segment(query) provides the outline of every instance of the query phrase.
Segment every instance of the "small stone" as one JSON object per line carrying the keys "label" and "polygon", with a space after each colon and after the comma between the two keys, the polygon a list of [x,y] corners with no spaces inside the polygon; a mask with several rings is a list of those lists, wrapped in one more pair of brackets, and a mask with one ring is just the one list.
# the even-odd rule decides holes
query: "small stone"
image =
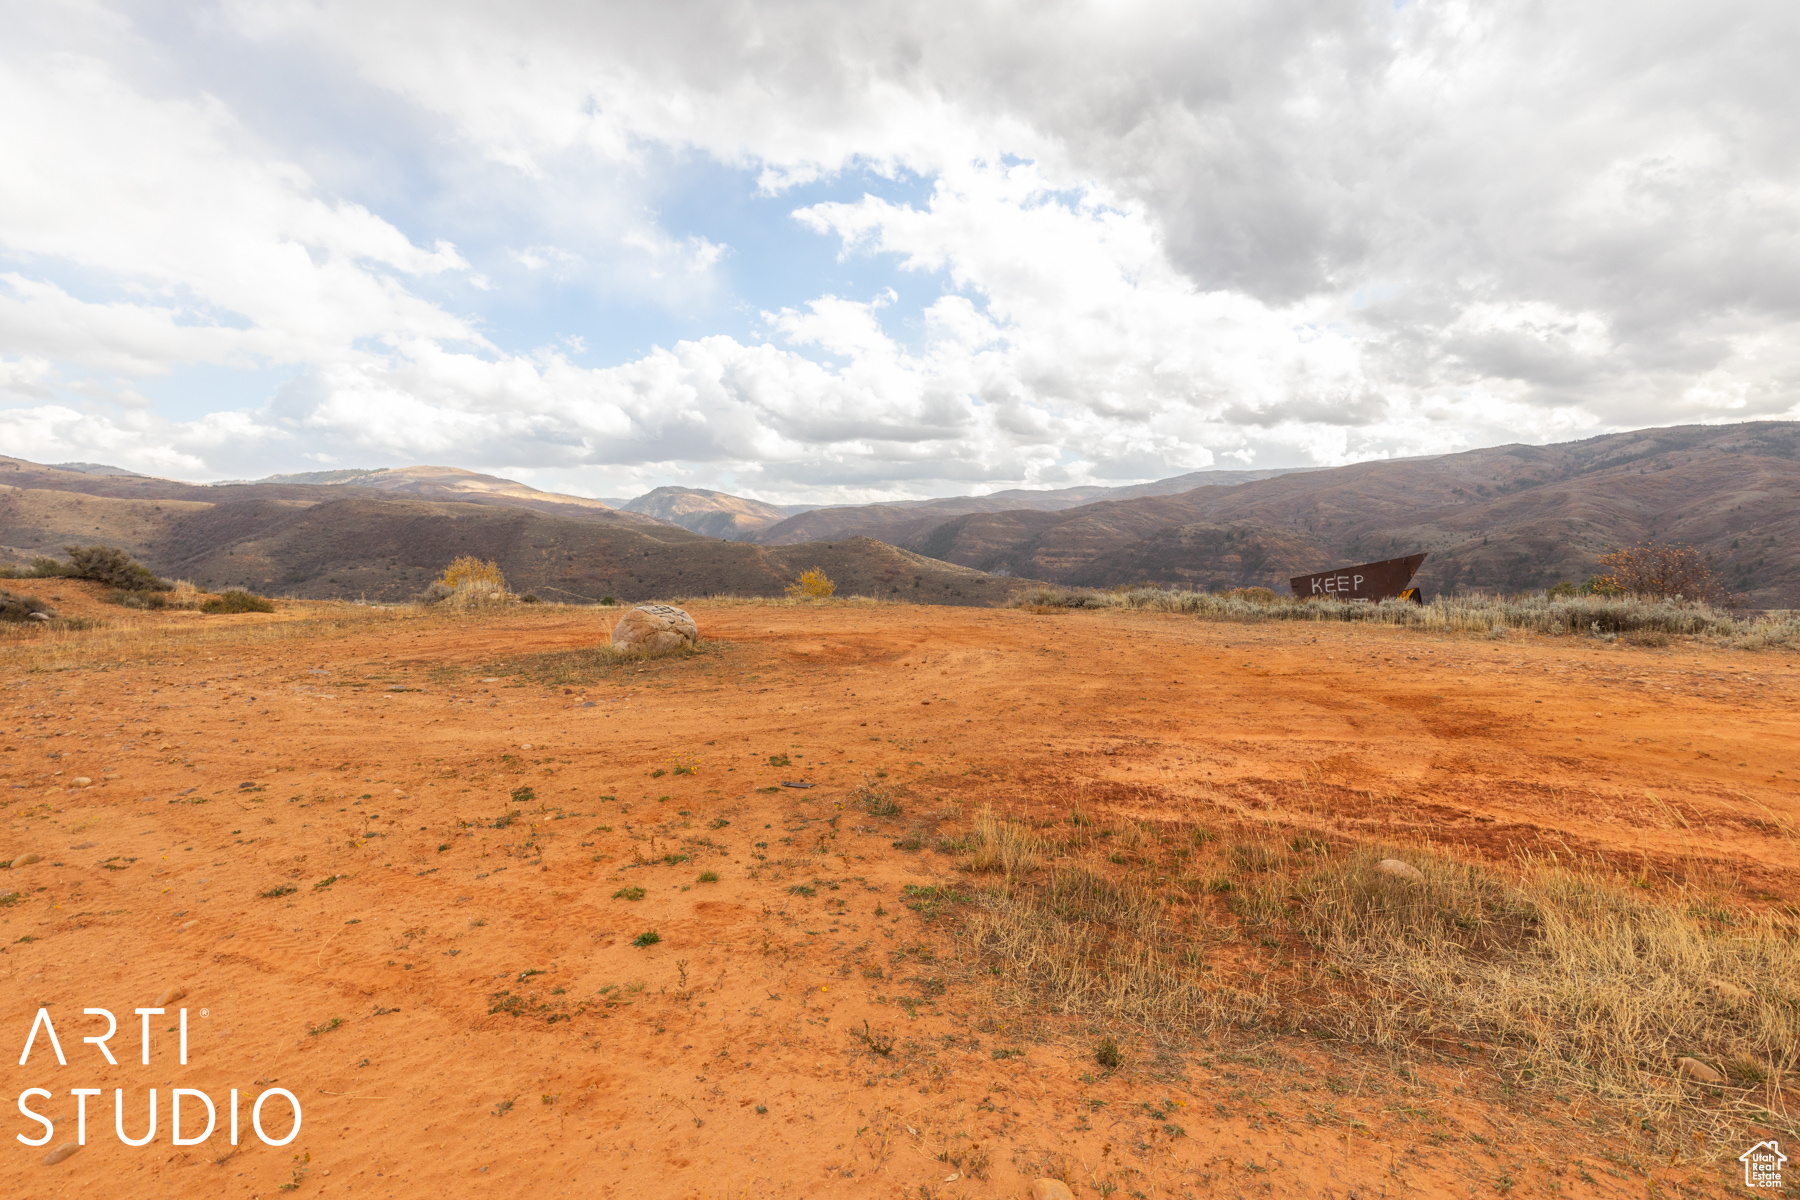
{"label": "small stone", "polygon": [[1424,882],[1424,876],[1418,869],[1403,861],[1396,859],[1384,859],[1377,864],[1375,869],[1379,872],[1413,882]]}
{"label": "small stone", "polygon": [[697,646],[698,630],[696,622],[685,610],[669,605],[652,604],[637,607],[624,614],[613,628],[611,641],[615,650],[658,652],[674,650],[684,646]]}
{"label": "small stone", "polygon": [[77,1144],[73,1142],[66,1142],[48,1152],[41,1161],[45,1165],[55,1165],[61,1163],[75,1154],[78,1148]]}
{"label": "small stone", "polygon": [[190,930],[199,924],[198,920],[190,920],[183,923],[180,927],[183,932]]}
{"label": "small stone", "polygon": [[[177,986],[170,988],[160,995],[156,1002],[155,1007],[164,1007],[186,997],[188,993],[185,987]],[[197,922],[188,922],[184,928],[191,926]]]}
{"label": "small stone", "polygon": [[[29,614],[29,619],[39,621],[47,622],[52,619],[47,613],[39,612],[34,612]],[[51,1153],[54,1155],[60,1153],[61,1149],[69,1149],[69,1147],[64,1147]],[[53,1160],[55,1161],[61,1161],[60,1157]],[[47,1158],[47,1162],[52,1160]]]}
{"label": "small stone", "polygon": [[27,853],[12,860],[11,866],[17,868],[30,865],[38,862],[42,860],[40,855],[36,853]]}
{"label": "small stone", "polygon": [[92,841],[88,841],[69,847],[73,850],[81,850],[94,847],[97,843]]}
{"label": "small stone", "polygon": [[519,748],[522,750],[529,750],[533,749],[533,744],[529,743],[522,743]]}
{"label": "small stone", "polygon": [[1039,1178],[1032,1183],[1029,1195],[1031,1200],[1074,1200],[1073,1193],[1065,1182],[1052,1178]]}
{"label": "small stone", "polygon": [[93,781],[88,777],[76,777],[70,781],[72,786],[85,788],[91,786]]}
{"label": "small stone", "polygon": [[1725,1076],[1714,1068],[1693,1058],[1684,1056],[1676,1059],[1680,1076],[1696,1082],[1710,1084],[1722,1084],[1726,1082]]}

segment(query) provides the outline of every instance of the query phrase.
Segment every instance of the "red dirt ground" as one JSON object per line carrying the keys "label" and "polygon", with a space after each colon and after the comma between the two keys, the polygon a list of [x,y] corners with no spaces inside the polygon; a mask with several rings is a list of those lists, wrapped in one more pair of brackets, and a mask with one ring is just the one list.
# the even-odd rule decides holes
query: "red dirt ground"
{"label": "red dirt ground", "polygon": [[[1601,859],[1670,891],[1701,887],[1772,905],[1800,896],[1799,673],[1790,655],[1606,647],[1589,639],[1467,639],[1325,625],[1230,625],[1162,615],[844,606],[692,605],[710,646],[694,659],[615,667],[563,685],[557,655],[603,642],[615,614],[590,608],[525,611],[481,622],[325,605],[286,605],[275,617],[120,616],[68,581],[53,581],[69,615],[106,615],[123,627],[0,642],[0,858],[43,857],[0,874],[4,1042],[22,1047],[40,1006],[51,1014],[68,1066],[39,1037],[24,1067],[7,1054],[8,1096],[45,1086],[56,1136],[37,1149],[9,1140],[0,1185],[15,1196],[298,1196],[1014,1197],[1052,1168],[1089,1196],[1643,1194],[1646,1167],[1581,1096],[1498,1102],[1446,1068],[1403,1078],[1385,1055],[1291,1039],[1165,1046],[1128,1041],[1124,1068],[1099,1072],[1084,1026],[994,1006],[942,962],[947,943],[900,891],[957,878],[956,859],[895,844],[986,803],[1014,816],[1272,821],[1500,860],[1526,852]],[[170,1145],[169,1087],[242,1094],[243,1141]],[[305,1123],[291,1146],[267,1148],[249,1134],[249,1103],[268,1086],[297,1094]],[[849,789],[880,772],[901,791],[902,814],[879,821],[843,804]],[[1661,1169],[1661,1183],[1723,1189],[1735,1147],[1718,1163]],[[86,1146],[55,1166],[43,1154],[73,1138],[74,1087],[91,1087]],[[141,1136],[157,1088],[157,1140],[129,1149],[114,1134],[113,1088],[126,1089],[126,1134]],[[150,1067],[140,1063],[140,1009],[176,986],[187,992],[151,1023]],[[113,1012],[117,1067],[81,1039],[105,1029],[84,1007]],[[176,1063],[177,1009],[187,1008],[190,1064]],[[290,1121],[279,1099],[264,1114],[272,1136]],[[853,1033],[893,1036],[887,1057]]]}

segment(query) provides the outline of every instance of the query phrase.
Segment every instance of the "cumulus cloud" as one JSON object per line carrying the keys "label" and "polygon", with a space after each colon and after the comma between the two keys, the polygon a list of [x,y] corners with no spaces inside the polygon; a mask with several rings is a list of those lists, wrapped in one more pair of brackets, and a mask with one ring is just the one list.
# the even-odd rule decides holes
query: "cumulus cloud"
{"label": "cumulus cloud", "polygon": [[[552,0],[497,7],[468,0],[226,0],[206,23],[210,40],[377,97],[412,123],[390,166],[424,201],[333,173],[355,131],[269,116],[149,8],[96,5],[34,22],[0,57],[0,105],[35,117],[0,127],[0,427],[14,453],[119,460],[183,475],[244,475],[309,462],[454,461],[608,495],[671,480],[816,503],[1009,485],[1131,480],[1209,465],[1330,463],[1673,422],[1799,413],[1800,228],[1794,109],[1785,102],[1800,12],[1769,0],[1703,6],[1609,2],[1581,6],[1078,3],[848,7],[811,0],[618,7]],[[767,305],[723,294],[749,237],[812,239],[836,247],[842,269]],[[261,401],[182,420],[140,396],[141,381],[202,364],[291,375]],[[717,188],[791,201],[781,230],[707,224]],[[626,324],[648,344],[602,362],[589,349]],[[866,195],[799,196],[852,175],[871,180]],[[571,288],[608,298],[577,321],[566,309]]]}

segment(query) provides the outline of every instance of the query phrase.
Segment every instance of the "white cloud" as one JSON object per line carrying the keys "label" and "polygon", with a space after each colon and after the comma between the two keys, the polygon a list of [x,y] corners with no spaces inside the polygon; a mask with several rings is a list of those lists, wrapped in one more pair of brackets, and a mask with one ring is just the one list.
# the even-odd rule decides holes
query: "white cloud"
{"label": "white cloud", "polygon": [[[303,459],[437,461],[594,480],[606,492],[669,479],[816,500],[1153,475],[1221,462],[1336,462],[1658,423],[1800,413],[1800,195],[1790,74],[1800,10],[1777,3],[1549,6],[1088,3],[850,7],[810,1],[648,6],[248,0],[224,5],[223,36],[302,70],[325,63],[418,117],[417,186],[442,197],[397,214],[334,193],[278,146],[333,135],[261,128],[205,84],[146,83],[154,25],[94,7],[0,53],[0,106],[35,118],[1,125],[0,390],[10,431],[59,458],[113,455],[192,474],[245,474]],[[549,287],[632,281],[619,321],[712,303],[737,246],[658,212],[653,195],[695,157],[737,169],[737,187],[778,195],[851,169],[929,181],[928,196],[795,203],[796,227],[840,245],[845,269],[892,263],[894,278],[854,295],[836,278],[761,313],[769,344],[668,319],[650,351],[595,369],[569,363],[602,333],[531,313]],[[135,380],[193,365],[292,364],[302,373],[261,410],[179,422],[128,405]],[[429,217],[498,212],[491,252],[450,246]]]}

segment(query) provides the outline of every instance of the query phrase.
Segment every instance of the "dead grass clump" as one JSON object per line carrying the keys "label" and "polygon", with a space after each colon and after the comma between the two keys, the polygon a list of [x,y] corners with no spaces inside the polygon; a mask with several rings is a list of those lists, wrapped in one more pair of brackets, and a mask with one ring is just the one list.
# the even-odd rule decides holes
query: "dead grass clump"
{"label": "dead grass clump", "polygon": [[873,817],[894,817],[901,813],[901,807],[894,798],[893,788],[877,783],[873,777],[865,776],[863,783],[849,793],[848,799]]}
{"label": "dead grass clump", "polygon": [[[1192,877],[1166,898],[1166,879],[1198,866],[1185,839],[1132,837],[1159,859],[1127,871],[1057,862],[1035,875],[1009,874],[1005,884],[974,898],[961,927],[966,950],[1004,1004],[1041,1005],[1155,1031],[1191,1033],[1237,1025],[1322,1034],[1411,1054],[1458,1042],[1493,1047],[1495,1063],[1522,1077],[1578,1084],[1657,1120],[1766,1123],[1800,1062],[1800,933],[1791,919],[1707,904],[1673,905],[1640,895],[1607,874],[1530,861],[1506,872],[1433,854],[1373,847],[1343,848],[1309,837],[1282,843],[1248,840],[1218,851],[1210,886]],[[1727,1077],[1725,1085],[1709,1089],[1681,1079],[1678,1058],[1706,1062]],[[1417,881],[1376,869],[1388,857],[1399,857],[1422,875]],[[1224,923],[1198,916],[1210,908]]]}
{"label": "dead grass clump", "polygon": [[[1477,1038],[1504,1046],[1530,1071],[1579,1078],[1640,1097],[1676,1098],[1676,1058],[1686,1056],[1717,1064],[1754,1064],[1738,1070],[1740,1084],[1782,1080],[1800,1063],[1800,963],[1794,928],[1753,914],[1704,909],[1694,912],[1636,897],[1600,877],[1555,866],[1528,869],[1513,881],[1483,868],[1429,856],[1407,856],[1425,877],[1417,884],[1375,872],[1380,853],[1367,849],[1325,859],[1295,878],[1250,885],[1244,897],[1248,919],[1288,928],[1318,952],[1327,966],[1354,972],[1374,988],[1362,1001],[1337,992],[1319,1019],[1332,1020],[1346,1036],[1400,1042],[1423,1036]],[[1391,1021],[1374,1021],[1373,1010],[1392,1006]]]}
{"label": "dead grass clump", "polygon": [[972,870],[981,871],[1001,871],[1008,879],[1035,871],[1040,861],[1037,840],[1026,827],[1014,822],[1000,820],[990,807],[983,807],[976,815],[969,839],[973,844]]}
{"label": "dead grass clump", "polygon": [[1216,1006],[1197,980],[1198,957],[1185,945],[1189,940],[1166,920],[1156,896],[1130,883],[1119,883],[1081,867],[1057,865],[1030,886],[1013,886],[981,896],[963,924],[962,934],[968,953],[985,965],[1003,1002],[1027,1005],[1046,1003],[1060,1011],[1105,1017],[1144,1026],[1211,1025]]}

